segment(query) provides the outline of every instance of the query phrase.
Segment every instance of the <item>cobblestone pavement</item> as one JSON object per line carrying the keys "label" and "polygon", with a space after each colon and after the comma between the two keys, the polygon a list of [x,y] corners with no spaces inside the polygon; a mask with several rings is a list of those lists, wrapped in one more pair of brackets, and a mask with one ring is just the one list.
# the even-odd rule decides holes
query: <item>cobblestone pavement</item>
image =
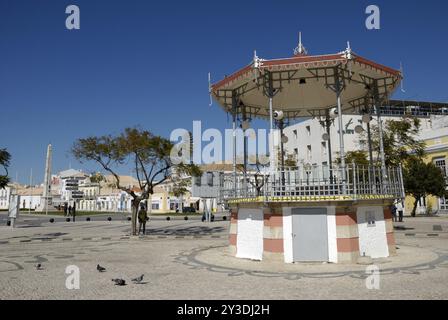
{"label": "cobblestone pavement", "polygon": [[[0,227],[0,299],[259,299],[448,299],[448,219],[443,218],[422,218],[398,224],[397,239],[399,256],[375,261],[381,271],[381,290],[368,290],[365,284],[366,280],[365,266],[355,265],[308,264],[286,265],[281,263],[240,260],[228,255],[226,247],[228,222],[203,223],[196,221],[153,221],[148,228],[148,235],[141,238],[129,237],[129,224],[121,221],[45,224],[35,227],[22,226],[14,231],[5,227]],[[80,267],[80,290],[67,290],[65,284],[67,275],[65,271],[70,264]],[[114,286],[111,278],[124,278],[128,284],[124,287]],[[129,280],[145,273],[144,283],[135,285]],[[96,269],[98,263],[108,270],[100,274]],[[44,270],[36,270],[35,265],[41,263]]]}

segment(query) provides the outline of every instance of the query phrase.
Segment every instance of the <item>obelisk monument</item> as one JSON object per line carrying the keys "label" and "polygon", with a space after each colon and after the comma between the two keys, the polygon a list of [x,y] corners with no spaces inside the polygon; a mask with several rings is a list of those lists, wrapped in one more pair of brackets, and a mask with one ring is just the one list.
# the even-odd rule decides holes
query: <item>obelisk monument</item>
{"label": "obelisk monument", "polygon": [[40,204],[39,209],[40,212],[48,212],[49,208],[49,204],[51,199],[51,176],[52,154],[52,145],[50,144],[47,148],[46,164],[45,169],[45,175],[44,180],[43,193]]}

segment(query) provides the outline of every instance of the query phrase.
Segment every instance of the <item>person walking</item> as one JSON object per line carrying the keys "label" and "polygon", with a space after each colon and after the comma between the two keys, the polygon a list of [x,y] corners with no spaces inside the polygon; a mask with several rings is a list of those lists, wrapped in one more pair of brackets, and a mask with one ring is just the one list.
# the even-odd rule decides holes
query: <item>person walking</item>
{"label": "person walking", "polygon": [[397,213],[397,208],[395,204],[395,203],[391,205],[391,211],[393,218],[393,222],[398,222]]}
{"label": "person walking", "polygon": [[147,215],[147,211],[144,204],[140,204],[140,208],[138,214],[139,225],[139,229],[138,233],[140,236],[140,234],[143,230],[143,235],[147,234],[146,233],[146,224],[148,216]]}
{"label": "person walking", "polygon": [[66,203],[64,203],[64,216],[68,216],[68,204]]}
{"label": "person walking", "polygon": [[398,212],[399,220],[399,222],[403,222],[403,220],[404,210],[403,205],[401,200],[400,199],[397,203],[396,207]]}

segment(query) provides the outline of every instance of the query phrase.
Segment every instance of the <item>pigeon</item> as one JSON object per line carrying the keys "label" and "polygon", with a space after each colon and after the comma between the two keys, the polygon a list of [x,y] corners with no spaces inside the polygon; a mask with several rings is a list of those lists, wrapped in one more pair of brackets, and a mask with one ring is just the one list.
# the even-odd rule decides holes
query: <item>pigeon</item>
{"label": "pigeon", "polygon": [[113,282],[115,282],[115,285],[120,286],[125,286],[126,284],[125,280],[121,279],[112,279]]}
{"label": "pigeon", "polygon": [[105,272],[106,270],[107,269],[103,267],[98,264],[97,266],[97,270],[100,272]]}
{"label": "pigeon", "polygon": [[137,278],[131,280],[133,281],[133,282],[137,284],[141,284],[143,280],[144,276],[144,274],[143,274]]}
{"label": "pigeon", "polygon": [[41,264],[40,263],[35,266],[36,268],[36,270],[43,270],[43,268]]}

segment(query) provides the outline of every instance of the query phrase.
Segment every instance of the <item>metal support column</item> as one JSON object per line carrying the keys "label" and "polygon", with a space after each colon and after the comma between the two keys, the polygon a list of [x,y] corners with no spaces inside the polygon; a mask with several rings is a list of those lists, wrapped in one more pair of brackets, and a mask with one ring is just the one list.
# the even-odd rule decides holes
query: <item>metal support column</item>
{"label": "metal support column", "polygon": [[328,142],[327,140],[328,145],[328,149],[329,157],[328,155],[329,161],[329,166],[330,182],[331,186],[333,183],[333,169],[332,165],[333,165],[332,153],[332,149],[331,142],[332,142],[331,137],[331,127],[332,121],[328,113],[327,114],[325,121],[325,126],[326,132],[328,136]]}
{"label": "metal support column", "polygon": [[247,182],[248,184],[247,177],[248,155],[248,143],[246,135],[246,129],[248,129],[244,127],[244,125],[247,120],[246,108],[243,105],[242,112],[242,125],[244,144],[243,149],[243,158],[244,156],[243,163],[243,186],[245,197],[247,197],[248,188]]}
{"label": "metal support column", "polygon": [[378,88],[377,80],[374,83],[374,90],[373,94],[374,102],[374,107],[377,117],[378,125],[379,137],[380,153],[381,163],[382,175],[383,175],[382,179],[384,182],[387,178],[386,166],[385,155],[384,145],[383,126],[381,115],[380,104]]}
{"label": "metal support column", "polygon": [[347,183],[346,168],[345,150],[344,143],[344,132],[343,119],[342,108],[341,95],[344,88],[343,84],[341,81],[338,68],[335,68],[335,85],[334,89],[336,93],[337,97],[338,122],[339,126],[339,134],[340,154],[341,162],[342,180],[343,193],[346,194],[346,181]]}
{"label": "metal support column", "polygon": [[237,101],[235,92],[233,92],[232,95],[232,107],[233,129],[233,140],[232,138],[233,144],[233,185],[235,199],[237,196],[237,140],[237,132],[236,134],[237,126]]}
{"label": "metal support column", "polygon": [[265,88],[265,94],[269,99],[269,109],[270,131],[270,171],[273,172],[277,166],[276,160],[277,158],[275,151],[274,140],[275,142],[274,135],[274,116],[273,103],[273,99],[275,95],[275,91],[273,85],[273,80],[271,72],[267,72],[267,88]]}

